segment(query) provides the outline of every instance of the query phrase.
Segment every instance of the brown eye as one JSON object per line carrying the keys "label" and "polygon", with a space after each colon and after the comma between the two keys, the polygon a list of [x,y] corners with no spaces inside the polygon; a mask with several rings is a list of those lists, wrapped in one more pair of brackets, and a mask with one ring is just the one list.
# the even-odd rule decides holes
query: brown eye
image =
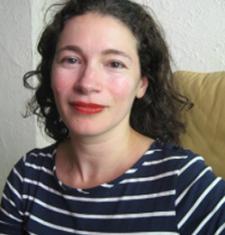
{"label": "brown eye", "polygon": [[59,64],[64,67],[69,68],[73,68],[78,66],[82,64],[82,62],[80,58],[76,56],[64,56],[58,59],[58,64]]}
{"label": "brown eye", "polygon": [[79,59],[75,57],[70,57],[63,59],[63,62],[67,63],[72,64],[80,63]]}
{"label": "brown eye", "polygon": [[125,66],[122,62],[116,61],[112,61],[110,64],[111,67],[114,68],[124,68]]}

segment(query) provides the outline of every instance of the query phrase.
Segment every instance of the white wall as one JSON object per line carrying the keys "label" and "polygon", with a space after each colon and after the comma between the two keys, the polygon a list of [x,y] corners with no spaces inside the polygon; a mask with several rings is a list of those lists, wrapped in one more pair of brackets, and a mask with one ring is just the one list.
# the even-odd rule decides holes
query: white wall
{"label": "white wall", "polygon": [[167,38],[175,63],[174,70],[181,70],[212,71],[225,70],[225,0],[143,0],[142,2],[149,5],[154,11],[158,19],[165,30]]}
{"label": "white wall", "polygon": [[0,148],[1,152],[0,157],[0,193],[10,168],[24,152],[35,146],[35,142],[36,134],[34,124],[34,118],[30,118],[25,120],[22,118],[22,114],[25,113],[25,103],[30,93],[24,89],[22,79],[24,73],[32,68],[32,59],[31,10],[29,0],[1,0],[0,3],[0,79],[0,142]]}
{"label": "white wall", "polygon": [[[25,72],[33,68],[33,64],[37,64],[38,58],[32,49],[38,44],[36,42],[42,28],[43,16],[47,7],[57,1],[55,0],[0,0],[0,48],[1,52],[0,61],[0,105],[1,109],[0,130],[0,146],[1,152],[0,161],[0,193],[6,177],[10,169],[18,158],[27,151],[36,146],[40,147],[48,143],[37,130],[34,122],[34,118],[23,120],[21,114],[24,110],[24,104],[29,94],[22,86],[22,77]],[[135,0],[147,4],[154,10],[156,16],[165,30],[166,38],[170,47],[175,63],[174,70],[216,71],[225,69],[225,0]],[[57,0],[59,2],[65,1],[63,0]]]}

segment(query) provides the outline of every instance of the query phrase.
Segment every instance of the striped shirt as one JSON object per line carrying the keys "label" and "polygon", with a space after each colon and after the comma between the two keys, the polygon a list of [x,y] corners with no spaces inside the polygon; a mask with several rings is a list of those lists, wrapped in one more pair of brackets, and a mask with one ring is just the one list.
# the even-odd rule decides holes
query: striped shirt
{"label": "striped shirt", "polygon": [[199,234],[208,235],[212,234],[219,235],[225,234],[225,183],[220,177],[215,177],[210,168],[205,165],[202,157],[174,145],[164,144],[159,141],[155,141],[150,148],[135,165],[118,178],[110,182],[85,190],[70,187],[65,185],[57,178],[55,170],[55,160],[56,144],[43,149],[34,149],[21,158],[12,170],[7,180],[3,194],[0,211],[0,234],[10,234],[67,235],[72,234],[87,235],[106,234],[110,235],[119,234],[152,235]]}

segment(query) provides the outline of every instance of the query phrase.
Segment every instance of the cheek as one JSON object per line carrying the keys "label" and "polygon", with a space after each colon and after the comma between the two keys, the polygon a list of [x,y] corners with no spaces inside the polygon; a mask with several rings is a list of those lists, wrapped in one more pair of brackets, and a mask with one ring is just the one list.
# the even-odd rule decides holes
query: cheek
{"label": "cheek", "polygon": [[109,89],[111,93],[115,99],[116,100],[121,100],[119,101],[125,100],[123,101],[132,100],[135,92],[134,93],[135,87],[134,89],[134,84],[130,82],[129,78],[125,79],[119,79],[115,81],[115,80],[109,85]]}
{"label": "cheek", "polygon": [[56,71],[52,73],[51,78],[51,87],[53,91],[54,94],[56,95],[60,95],[67,92],[67,91],[71,85],[70,84],[70,80],[68,79],[64,79],[62,78],[66,78],[59,72]]}

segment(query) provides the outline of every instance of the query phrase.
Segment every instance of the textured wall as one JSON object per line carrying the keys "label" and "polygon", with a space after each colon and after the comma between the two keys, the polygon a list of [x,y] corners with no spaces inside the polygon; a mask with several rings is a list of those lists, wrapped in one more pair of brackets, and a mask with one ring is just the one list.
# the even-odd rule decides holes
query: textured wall
{"label": "textured wall", "polygon": [[175,62],[174,69],[192,70],[201,71],[210,71],[225,70],[225,0],[146,0],[142,0],[142,2],[149,5],[154,11],[158,19],[165,30],[167,40],[169,45]]}
{"label": "textured wall", "polygon": [[23,88],[22,77],[27,70],[32,68],[32,60],[31,27],[31,17],[30,4],[28,0],[0,0],[0,49],[1,53],[0,60],[0,105],[1,109],[0,124],[0,148],[1,152],[0,159],[0,193],[9,170],[21,155],[31,147],[35,146],[35,131],[33,118],[24,120],[21,115],[21,114],[25,112],[25,103],[29,93]]}

